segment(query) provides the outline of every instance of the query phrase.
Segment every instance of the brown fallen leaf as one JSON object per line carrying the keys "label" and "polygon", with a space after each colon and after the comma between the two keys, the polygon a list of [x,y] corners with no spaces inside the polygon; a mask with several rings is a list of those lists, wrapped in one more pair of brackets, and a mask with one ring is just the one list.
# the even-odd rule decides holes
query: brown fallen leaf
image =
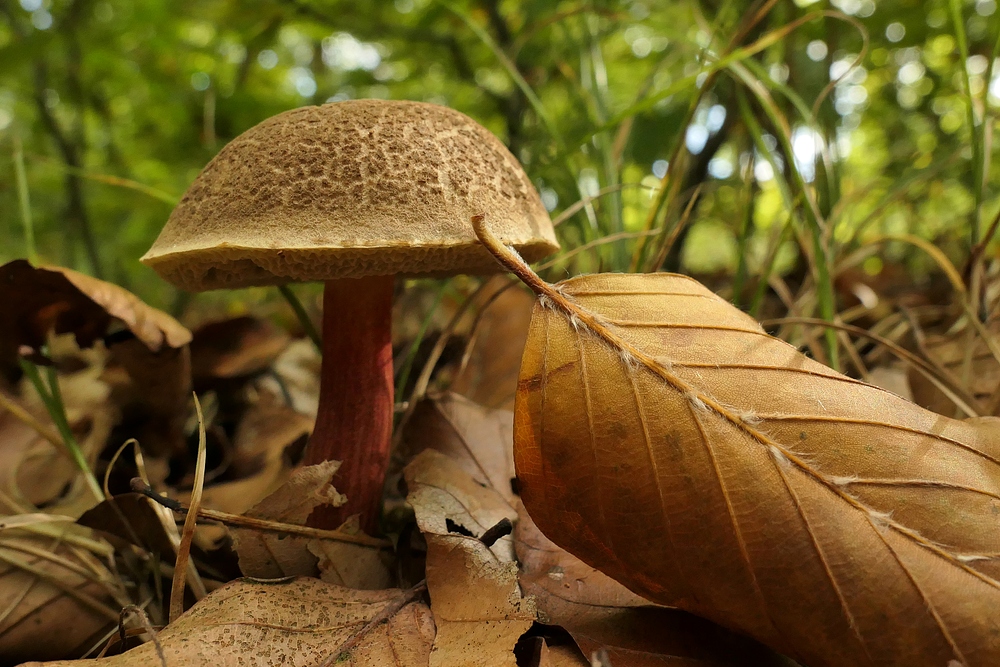
{"label": "brown fallen leaf", "polygon": [[468,351],[468,361],[452,381],[450,389],[481,405],[494,408],[512,409],[517,386],[518,370],[520,366],[520,353],[526,341],[533,300],[530,295],[503,275],[492,278],[481,297],[487,305],[481,314]]}
{"label": "brown fallen leaf", "polygon": [[870,665],[989,667],[1000,663],[1000,433],[991,422],[961,422],[930,413],[888,392],[838,374],[766,334],[755,321],[689,278],[669,274],[585,276],[549,287],[507,256],[505,260],[543,296],[535,308],[522,366],[515,418],[515,458],[525,506],[550,539],[649,599],[680,607],[752,636],[812,667]]}
{"label": "brown fallen leaf", "polygon": [[592,663],[583,656],[577,647],[562,645],[551,646],[541,637],[533,637],[528,646],[522,648],[522,653],[519,659],[519,664],[525,664],[529,667],[592,667]]}
{"label": "brown fallen leaf", "polygon": [[173,559],[173,548],[150,498],[134,493],[127,493],[108,498],[86,512],[76,521],[79,525],[91,528],[103,535],[109,536],[141,548],[147,552],[169,560]]}
{"label": "brown fallen leaf", "polygon": [[[20,497],[35,506],[43,505],[58,497],[78,474],[78,469],[65,452],[58,434],[45,413],[37,407],[30,409],[17,398],[4,393],[2,397],[16,408],[22,410],[46,431],[51,440],[42,436],[36,428],[15,417],[11,411],[0,408],[0,486],[6,494],[15,498]],[[15,508],[0,508],[0,511],[15,511]]]}
{"label": "brown fallen leaf", "polygon": [[0,314],[0,372],[15,378],[18,356],[23,345],[37,351],[44,345],[52,344],[51,335],[71,334],[79,348],[92,348],[97,341],[105,340],[110,358],[100,364],[106,372],[103,379],[113,390],[113,401],[120,412],[120,422],[128,437],[140,437],[147,454],[178,454],[183,452],[184,442],[181,427],[190,391],[190,371],[187,348],[192,334],[171,316],[148,305],[123,288],[61,267],[33,267],[23,259],[0,266],[0,303],[5,304]]}
{"label": "brown fallen leaf", "polygon": [[[245,575],[260,578],[278,578],[288,576],[312,576],[317,573],[317,556],[309,550],[307,538],[266,533],[251,529],[234,527],[230,529],[233,540],[233,546],[238,555],[240,568]],[[330,484],[340,464],[335,461],[327,461],[320,464],[298,468],[282,486],[245,512],[246,516],[304,526],[308,517],[318,505],[342,505],[345,500]]]}
{"label": "brown fallen leaf", "polygon": [[[354,591],[305,577],[274,583],[267,583],[246,579],[234,581],[203,599],[160,633],[157,638],[169,667],[201,667],[205,665],[261,667],[275,666],[308,667],[319,664],[398,596],[401,591]],[[420,602],[412,602],[393,615],[388,622],[377,626],[335,664],[347,667],[420,667],[427,665],[434,627],[428,608]],[[121,655],[101,659],[91,663],[101,667],[162,667],[154,643],[148,642]],[[21,667],[75,667],[80,663],[65,661],[45,663],[27,663]]]}
{"label": "brown fallen leaf", "polygon": [[150,351],[140,339],[133,338],[109,345],[110,359],[102,378],[112,387],[112,401],[121,413],[118,429],[121,439],[136,438],[141,444],[146,456],[173,456],[182,458],[188,455],[184,429],[192,390],[190,358],[187,345],[179,348],[165,347],[157,351]]}
{"label": "brown fallen leaf", "polygon": [[176,348],[184,347],[191,339],[190,332],[167,314],[151,307],[123,288],[62,267],[32,267],[26,260],[16,260],[0,266],[0,303],[5,304],[0,314],[0,364],[13,364],[22,344],[38,349],[45,343],[49,332],[74,334],[80,347],[86,348],[107,334],[112,320],[118,319],[151,351],[158,351],[165,346]]}
{"label": "brown fallen leaf", "polygon": [[[94,500],[84,485],[77,466],[73,463],[40,397],[27,379],[22,379],[19,396],[3,392],[2,401],[8,408],[0,408],[0,489],[10,498],[21,499],[35,506],[48,505],[62,497],[61,513],[78,515]],[[105,444],[120,413],[110,397],[110,389],[102,376],[107,354],[102,345],[89,350],[80,350],[70,336],[50,337],[50,355],[56,360],[72,359],[72,369],[57,376],[67,420],[87,461],[92,467]],[[15,507],[0,507],[0,511],[20,511]],[[79,501],[72,510],[67,504],[74,500]],[[26,416],[35,423],[30,424],[25,421]]]}
{"label": "brown fallen leaf", "polygon": [[313,428],[313,419],[284,405],[269,391],[261,391],[258,400],[245,411],[233,437],[232,463],[229,468],[237,477],[210,485],[203,491],[203,504],[207,507],[233,513],[241,514],[281,486],[292,473],[292,457],[288,456],[289,449],[299,451]]}
{"label": "brown fallen leaf", "polygon": [[517,565],[513,561],[512,539],[504,536],[489,549],[477,538],[502,519],[515,519],[516,514],[497,492],[479,484],[454,461],[434,450],[425,450],[407,466],[405,473],[411,503],[428,545],[426,579],[437,630],[429,665],[499,667],[516,665],[513,649],[519,637],[530,628],[535,618],[534,603],[521,595],[517,580]]}
{"label": "brown fallen leaf", "polygon": [[130,601],[121,586],[104,564],[112,552],[108,544],[92,538],[86,530],[72,525],[71,519],[59,522],[44,514],[0,517],[0,664],[16,664],[25,660],[41,660],[79,657],[91,648],[117,621],[119,608]]}
{"label": "brown fallen leaf", "polygon": [[511,485],[514,475],[513,450],[513,415],[511,411],[483,407],[458,394],[449,392],[435,398],[424,399],[418,406],[406,426],[403,442],[404,451],[409,459],[425,449],[434,449],[448,456],[477,481],[496,490],[512,505],[515,497]]}
{"label": "brown fallen leaf", "polygon": [[[394,585],[395,579],[392,569],[393,564],[392,555],[389,551],[375,547],[332,540],[310,540],[307,544],[308,551],[317,557],[321,581],[360,590],[379,590],[388,588]],[[357,516],[349,518],[338,530],[353,534],[361,532]]]}
{"label": "brown fallen leaf", "polygon": [[572,635],[586,656],[603,651],[614,665],[628,665],[632,667],[653,667],[659,665],[736,667],[787,666],[790,662],[751,640],[683,611],[658,606],[628,590],[621,584],[557,546],[540,532],[521,506],[514,533],[517,556],[521,566],[519,580],[525,593],[534,597],[540,621],[562,627]]}
{"label": "brown fallen leaf", "polygon": [[318,409],[319,381],[321,358],[316,346],[310,339],[301,339],[291,342],[272,365],[273,377],[265,377],[258,383],[276,395],[287,395],[290,399],[290,407],[299,412],[310,417],[315,418]]}
{"label": "brown fallen leaf", "polygon": [[250,376],[260,373],[267,369],[290,344],[290,336],[267,319],[244,316],[205,324],[195,331],[190,345],[193,377],[199,386],[209,385],[214,381]]}

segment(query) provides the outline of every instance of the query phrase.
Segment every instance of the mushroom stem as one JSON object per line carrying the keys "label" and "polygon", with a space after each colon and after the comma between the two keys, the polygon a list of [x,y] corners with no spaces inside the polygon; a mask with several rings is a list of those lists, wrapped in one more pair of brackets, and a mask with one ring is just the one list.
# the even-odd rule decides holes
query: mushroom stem
{"label": "mushroom stem", "polygon": [[393,364],[391,336],[391,316],[394,276],[377,276],[358,279],[331,280],[325,283],[322,333],[323,349],[319,403],[316,423],[306,451],[304,463],[308,465],[335,459],[343,463],[333,481],[337,490],[347,496],[347,503],[341,507],[319,506],[310,516],[308,524],[318,528],[335,529],[352,514],[360,514],[361,528],[370,535],[378,532],[383,485],[389,462],[394,402]]}

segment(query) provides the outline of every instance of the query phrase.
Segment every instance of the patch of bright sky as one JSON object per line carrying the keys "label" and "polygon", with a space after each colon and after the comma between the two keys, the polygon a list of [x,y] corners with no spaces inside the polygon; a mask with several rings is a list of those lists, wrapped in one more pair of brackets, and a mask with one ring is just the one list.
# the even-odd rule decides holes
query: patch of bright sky
{"label": "patch of bright sky", "polygon": [[815,162],[822,149],[822,137],[812,128],[801,126],[795,128],[792,133],[792,151],[796,166],[806,182],[812,182],[815,178]]}
{"label": "patch of bright sky", "polygon": [[311,97],[317,92],[317,85],[311,71],[305,67],[299,66],[291,69],[288,73],[288,79],[299,95],[303,97]]}
{"label": "patch of bright sky", "polygon": [[808,43],[806,50],[807,57],[816,62],[822,61],[828,55],[828,48],[826,43],[821,40],[813,40]]}
{"label": "patch of bright sky", "polygon": [[382,57],[377,47],[373,44],[359,41],[352,34],[341,32],[329,36],[323,39],[322,44],[323,61],[329,68],[346,71],[361,70],[372,71],[376,69],[382,61]]}
{"label": "patch of bright sky", "polygon": [[600,188],[597,171],[591,168],[582,169],[578,178],[578,188],[581,194],[586,197],[595,197],[599,192]]}
{"label": "patch of bright sky", "polygon": [[266,49],[260,52],[257,57],[258,63],[266,70],[273,69],[278,64],[279,60],[278,56],[274,50]]}

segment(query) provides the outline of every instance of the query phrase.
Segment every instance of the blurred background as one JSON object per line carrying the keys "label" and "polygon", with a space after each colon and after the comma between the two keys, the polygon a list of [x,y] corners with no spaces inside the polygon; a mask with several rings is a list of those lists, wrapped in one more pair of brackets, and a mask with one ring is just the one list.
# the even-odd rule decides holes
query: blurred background
{"label": "blurred background", "polygon": [[0,262],[28,256],[119,283],[154,305],[181,315],[207,308],[235,314],[279,298],[273,289],[185,297],[138,263],[188,184],[226,142],[263,119],[292,107],[356,98],[414,99],[449,105],[470,115],[498,135],[522,162],[559,225],[564,254],[545,269],[550,280],[589,271],[680,270],[697,276],[756,314],[776,295],[787,305],[806,294],[797,311],[829,318],[846,305],[899,289],[926,295],[940,273],[941,260],[898,235],[910,233],[929,242],[960,269],[973,249],[990,259],[990,223],[999,208],[992,145],[1000,82],[995,66],[999,22],[995,0],[686,1],[398,0],[366,3],[332,0],[0,0]]}

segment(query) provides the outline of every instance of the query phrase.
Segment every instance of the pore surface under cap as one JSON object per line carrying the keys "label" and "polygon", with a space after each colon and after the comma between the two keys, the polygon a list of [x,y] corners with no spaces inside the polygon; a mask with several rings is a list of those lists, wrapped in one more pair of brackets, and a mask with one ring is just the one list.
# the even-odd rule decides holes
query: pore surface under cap
{"label": "pore surface under cap", "polygon": [[536,191],[514,157],[495,136],[465,115],[446,107],[418,102],[359,100],[295,109],[267,119],[230,142],[202,171],[171,215],[160,236],[142,260],[176,286],[193,291],[372,275],[488,273],[500,270],[494,259],[477,241],[469,220],[472,215],[484,212],[494,233],[532,261],[559,249],[549,219]]}

